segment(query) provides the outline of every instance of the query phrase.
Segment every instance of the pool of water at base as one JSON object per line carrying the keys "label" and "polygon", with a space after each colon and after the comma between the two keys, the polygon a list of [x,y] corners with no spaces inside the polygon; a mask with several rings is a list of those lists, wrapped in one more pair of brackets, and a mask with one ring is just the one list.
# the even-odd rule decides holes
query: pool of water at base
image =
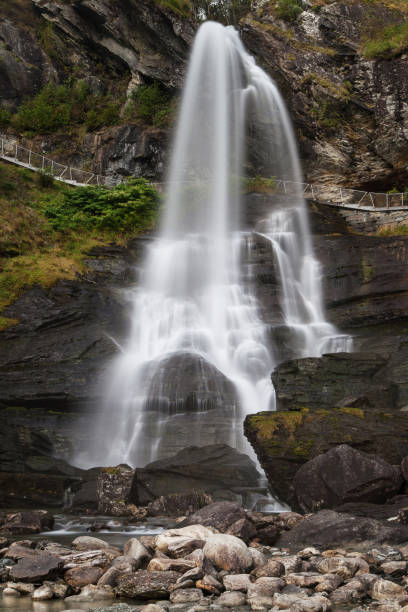
{"label": "pool of water at base", "polygon": [[176,521],[172,519],[150,517],[144,520],[143,523],[131,523],[125,518],[115,518],[97,515],[93,516],[77,516],[66,514],[58,514],[54,516],[55,520],[54,529],[30,536],[14,536],[15,540],[27,539],[39,541],[44,540],[49,540],[60,543],[65,546],[70,546],[73,540],[78,537],[83,535],[99,538],[113,546],[121,548],[129,538],[145,535],[157,535],[166,529],[176,527]]}

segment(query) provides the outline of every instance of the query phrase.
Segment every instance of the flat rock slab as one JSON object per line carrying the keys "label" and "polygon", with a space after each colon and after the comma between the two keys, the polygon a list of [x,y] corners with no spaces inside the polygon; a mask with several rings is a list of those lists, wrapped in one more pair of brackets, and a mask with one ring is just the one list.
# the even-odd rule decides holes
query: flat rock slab
{"label": "flat rock slab", "polygon": [[119,584],[117,590],[118,595],[138,599],[163,599],[168,598],[171,586],[176,583],[181,574],[174,571],[155,571],[151,572],[144,570],[139,570],[133,574],[124,576],[119,580]]}
{"label": "flat rock slab", "polygon": [[39,554],[33,557],[27,557],[20,559],[16,565],[11,567],[10,572],[10,576],[13,580],[33,583],[55,578],[63,567],[63,560],[59,557],[47,554]]}
{"label": "flat rock slab", "polygon": [[381,521],[364,517],[356,517],[346,514],[338,513],[331,510],[323,510],[301,522],[290,531],[282,533],[276,544],[279,548],[289,548],[295,550],[311,545],[324,548],[332,548],[336,546],[344,546],[349,544],[362,543],[368,547],[374,544],[398,544],[408,541],[408,526],[399,524],[392,524],[386,521]]}

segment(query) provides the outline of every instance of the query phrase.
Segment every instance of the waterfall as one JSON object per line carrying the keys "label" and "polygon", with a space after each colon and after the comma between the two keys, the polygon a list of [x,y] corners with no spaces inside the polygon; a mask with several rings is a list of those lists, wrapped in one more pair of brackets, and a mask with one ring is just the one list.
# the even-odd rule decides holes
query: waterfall
{"label": "waterfall", "polygon": [[[349,341],[324,319],[319,265],[313,255],[304,200],[301,191],[295,191],[290,198],[280,198],[255,228],[244,227],[242,211],[242,175],[255,167],[265,176],[301,182],[301,173],[294,135],[282,98],[275,84],[246,52],[235,29],[207,21],[200,28],[194,42],[183,94],[169,171],[164,209],[159,234],[148,247],[140,279],[128,294],[132,306],[131,329],[126,343],[105,375],[104,400],[97,451],[81,463],[89,465],[115,465],[120,463],[141,466],[182,446],[223,442],[249,453],[242,426],[246,414],[275,408],[275,400],[270,375],[277,362],[278,352],[271,341],[270,328],[262,320],[252,277],[245,263],[254,236],[267,240],[274,254],[280,291],[280,306],[275,318],[291,332],[297,356],[319,355],[324,351],[347,350]],[[109,441],[102,448],[101,439]]]}

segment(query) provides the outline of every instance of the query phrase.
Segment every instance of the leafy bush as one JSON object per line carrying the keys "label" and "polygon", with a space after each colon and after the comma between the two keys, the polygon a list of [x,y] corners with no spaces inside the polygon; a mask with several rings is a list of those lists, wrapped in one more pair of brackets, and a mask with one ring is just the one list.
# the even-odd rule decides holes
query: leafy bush
{"label": "leafy bush", "polygon": [[54,182],[54,178],[51,174],[42,171],[38,173],[38,180],[40,187],[47,188],[54,187],[55,181]]}
{"label": "leafy bush", "polygon": [[386,59],[400,54],[408,49],[408,21],[404,21],[404,22],[392,25],[391,25],[376,33],[373,38],[369,40],[364,44],[362,52],[365,57],[369,59],[385,58]]}
{"label": "leafy bush", "polygon": [[328,130],[333,130],[341,126],[344,120],[344,105],[340,102],[321,98],[309,113],[316,119],[319,126]]}
{"label": "leafy bush", "polygon": [[155,2],[164,8],[170,9],[177,14],[187,17],[191,14],[191,5],[189,0],[155,0]]}
{"label": "leafy bush", "polygon": [[133,104],[128,111],[128,116],[132,114],[149,124],[157,126],[164,126],[169,120],[173,110],[172,100],[170,94],[161,87],[156,81],[154,84],[140,86],[132,92],[132,98]]}
{"label": "leafy bush", "polygon": [[87,85],[83,80],[74,83],[70,82],[60,85],[51,82],[41,90],[34,98],[27,100],[20,105],[17,112],[12,118],[12,122],[18,130],[36,133],[52,133],[70,126],[85,123],[88,129],[97,129],[105,125],[112,125],[118,121],[120,105],[112,100],[108,95],[104,96],[100,94],[91,94]]}
{"label": "leafy bush", "polygon": [[8,126],[10,124],[11,118],[11,113],[6,109],[2,107],[0,107],[0,128],[4,128]]}
{"label": "leafy bush", "polygon": [[129,181],[111,189],[93,186],[76,188],[75,190],[65,192],[63,198],[48,205],[44,211],[53,229],[62,230],[82,228],[89,229],[111,230],[123,232],[147,229],[152,226],[155,220],[160,198],[157,191],[144,179],[130,179]]}
{"label": "leafy bush", "polygon": [[303,11],[303,9],[299,0],[279,0],[276,7],[276,12],[277,16],[286,21],[292,22],[296,20]]}
{"label": "leafy bush", "polygon": [[98,109],[93,108],[88,111],[86,115],[85,122],[86,126],[89,131],[97,130],[104,126],[108,126],[113,125],[118,122],[119,118],[119,108],[118,104],[111,102],[101,110],[99,112]]}

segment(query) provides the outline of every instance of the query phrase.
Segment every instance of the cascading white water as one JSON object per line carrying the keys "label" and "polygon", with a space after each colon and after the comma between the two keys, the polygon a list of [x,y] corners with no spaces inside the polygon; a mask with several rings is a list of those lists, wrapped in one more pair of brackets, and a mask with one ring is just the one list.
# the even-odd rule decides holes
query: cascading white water
{"label": "cascading white water", "polygon": [[[186,80],[169,174],[168,186],[160,235],[149,245],[141,279],[131,292],[132,326],[128,341],[106,375],[105,407],[101,423],[101,435],[110,442],[98,454],[96,446],[92,455],[81,461],[83,465],[115,465],[121,463],[142,466],[167,451],[179,436],[182,445],[200,444],[209,425],[204,416],[211,410],[214,427],[209,433],[212,442],[224,442],[242,450],[249,450],[241,429],[245,414],[274,408],[274,391],[269,377],[277,361],[267,325],[262,322],[254,289],[243,273],[242,255],[250,240],[249,232],[240,230],[240,208],[243,167],[247,163],[246,140],[256,139],[264,175],[301,181],[301,173],[292,129],[281,97],[274,83],[245,51],[235,29],[206,21],[196,36]],[[346,341],[324,320],[318,264],[313,256],[303,196],[297,193],[271,211],[267,218],[259,222],[255,231],[269,241],[274,252],[281,286],[281,323],[294,331],[298,356],[318,355],[328,347],[331,351],[344,350]],[[176,379],[182,381],[185,367],[197,385],[188,401]]]}

